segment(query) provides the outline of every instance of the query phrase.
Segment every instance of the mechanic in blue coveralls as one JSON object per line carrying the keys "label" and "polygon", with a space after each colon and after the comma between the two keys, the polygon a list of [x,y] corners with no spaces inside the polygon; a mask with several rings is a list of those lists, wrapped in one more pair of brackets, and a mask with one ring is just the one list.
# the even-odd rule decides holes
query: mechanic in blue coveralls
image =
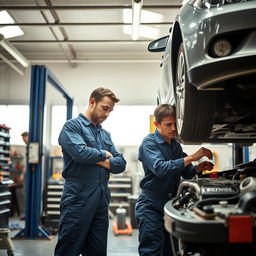
{"label": "mechanic in blue coveralls", "polygon": [[192,178],[197,173],[206,170],[212,170],[213,164],[208,161],[204,161],[195,166],[190,163],[196,161],[205,156],[212,160],[213,155],[211,151],[205,148],[201,148],[193,154],[189,156],[183,152],[182,147],[176,139],[176,125],[174,108],[168,104],[162,104],[157,107],[154,112],[155,124],[156,128],[155,132],[145,137],[139,149],[139,159],[142,163],[145,175],[140,184],[142,192],[136,203],[136,217],[139,228],[139,252],[140,256],[168,256],[172,255],[172,251],[170,243],[170,237],[164,227],[164,206],[166,202],[176,195],[178,186],[182,177],[185,179]]}
{"label": "mechanic in blue coveralls", "polygon": [[81,254],[88,256],[105,256],[107,253],[107,234],[109,221],[108,208],[110,197],[108,182],[110,173],[118,174],[124,171],[126,166],[126,162],[122,155],[116,150],[109,133],[102,128],[101,124],[108,116],[113,109],[115,105],[119,100],[111,90],[104,88],[97,88],[92,93],[89,100],[89,104],[84,114],[80,113],[78,117],[67,121],[62,130],[59,137],[59,144],[61,145],[65,164],[63,172],[65,183],[60,205],[61,211],[58,241],[55,250],[55,256],[77,256]]}

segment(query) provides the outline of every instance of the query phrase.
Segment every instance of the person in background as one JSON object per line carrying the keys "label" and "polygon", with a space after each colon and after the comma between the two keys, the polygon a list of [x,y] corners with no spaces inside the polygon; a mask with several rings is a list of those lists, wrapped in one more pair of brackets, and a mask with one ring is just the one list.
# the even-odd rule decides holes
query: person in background
{"label": "person in background", "polygon": [[89,100],[89,104],[84,114],[80,113],[78,117],[67,121],[62,130],[59,137],[59,143],[62,149],[64,160],[64,166],[63,175],[65,182],[63,193],[60,206],[60,221],[58,239],[55,249],[55,256],[76,256],[80,255],[93,256],[103,256],[107,255],[107,235],[109,222],[108,209],[110,194],[108,183],[110,173],[120,173],[124,171],[126,166],[126,162],[122,155],[116,149],[110,137],[110,133],[102,128],[101,123],[106,120],[115,105],[119,100],[111,90],[101,87],[94,90],[91,94]]}
{"label": "person in background", "polygon": [[189,156],[183,152],[182,148],[179,142],[175,139],[176,135],[176,127],[175,110],[170,104],[162,104],[157,107],[154,112],[155,124],[156,128],[155,132],[145,137],[139,149],[139,159],[142,163],[145,175],[141,181],[140,186],[142,191],[136,203],[135,209],[136,218],[139,229],[139,252],[140,256],[147,256],[151,255],[158,256],[168,256],[172,255],[172,249],[170,243],[170,237],[164,227],[164,205],[171,198],[175,196],[182,176],[185,179],[190,179],[198,173],[207,170],[213,169],[213,164],[208,161],[204,161],[193,167],[191,163],[205,157],[212,159],[213,156],[211,151],[202,147]]}
{"label": "person in background", "polygon": [[26,145],[28,144],[29,133],[26,131],[21,134],[23,140]]}
{"label": "person in background", "polygon": [[29,133],[26,131],[21,134],[23,140],[26,145],[26,156],[24,160],[25,164],[24,166],[24,170],[20,178],[20,182],[21,180],[24,184],[24,188],[25,186],[25,176],[27,164],[28,156],[28,145]]}

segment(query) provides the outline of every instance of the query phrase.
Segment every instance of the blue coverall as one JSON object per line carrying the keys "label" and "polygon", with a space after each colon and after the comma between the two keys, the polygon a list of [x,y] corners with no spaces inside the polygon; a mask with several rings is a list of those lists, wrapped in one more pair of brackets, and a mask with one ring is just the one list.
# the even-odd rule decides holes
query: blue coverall
{"label": "blue coverall", "polygon": [[168,256],[172,255],[170,241],[168,233],[164,228],[164,222],[163,218],[164,214],[164,206],[166,202],[176,195],[177,189],[182,175],[183,178],[192,178],[195,174],[195,167],[190,164],[185,167],[183,158],[187,156],[183,151],[179,143],[173,138],[170,143],[166,142],[157,130],[152,134],[149,134],[143,141],[139,149],[139,159],[142,163],[145,175],[140,184],[142,191],[136,203],[136,218],[139,228],[139,250],[140,256]]}
{"label": "blue coverall", "polygon": [[[80,254],[88,256],[105,256],[107,249],[108,209],[110,194],[108,186],[109,173],[120,173],[124,171],[126,166],[126,162],[122,155],[116,151],[111,139],[110,134],[99,125],[93,125],[83,114],[79,114],[79,116],[66,122],[59,136],[59,144],[61,145],[64,159],[64,165],[63,176],[65,179],[65,183],[60,206],[60,220],[58,240],[55,250],[55,256],[77,256]],[[101,166],[95,163],[106,159],[106,153],[104,150],[111,152],[114,158],[109,158],[111,168],[108,170]]]}

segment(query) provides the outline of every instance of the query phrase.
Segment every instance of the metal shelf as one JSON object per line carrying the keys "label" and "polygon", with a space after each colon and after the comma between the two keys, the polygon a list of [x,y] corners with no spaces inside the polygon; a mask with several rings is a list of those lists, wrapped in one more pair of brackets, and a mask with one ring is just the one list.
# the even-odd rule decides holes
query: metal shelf
{"label": "metal shelf", "polygon": [[130,177],[111,177],[109,181],[109,187],[111,195],[111,200],[109,205],[110,215],[110,216],[114,217],[115,215],[115,210],[119,207],[129,207],[128,198],[132,193],[132,178]]}
{"label": "metal shelf", "polygon": [[130,182],[131,180],[131,178],[129,177],[111,177],[109,181],[109,183],[116,182]]}
{"label": "metal shelf", "polygon": [[62,184],[58,185],[54,185],[48,184],[47,187],[49,189],[61,189],[62,190],[63,189],[63,185]]}
{"label": "metal shelf", "polygon": [[47,202],[60,202],[61,198],[60,197],[56,198],[58,197],[52,197],[54,198],[49,198],[48,197]]}
{"label": "metal shelf", "polygon": [[121,207],[119,206],[125,207],[129,207],[129,203],[125,202],[119,202],[117,203],[110,203],[109,207]]}
{"label": "metal shelf", "polygon": [[9,227],[9,219],[11,204],[11,194],[9,186],[12,182],[9,177],[10,177],[10,167],[11,163],[10,158],[10,137],[9,130],[10,128],[4,125],[0,125],[0,146],[1,144],[0,151],[0,204],[1,208],[0,213],[0,229],[7,228]]}
{"label": "metal shelf", "polygon": [[61,196],[62,195],[62,191],[58,192],[59,191],[49,191],[48,190],[47,195],[56,196]]}
{"label": "metal shelf", "polygon": [[113,192],[112,194],[111,192],[111,197],[127,197],[131,195],[131,193],[123,193],[121,192],[117,193]]}
{"label": "metal shelf", "polygon": [[109,184],[109,188],[131,188],[131,184]]}

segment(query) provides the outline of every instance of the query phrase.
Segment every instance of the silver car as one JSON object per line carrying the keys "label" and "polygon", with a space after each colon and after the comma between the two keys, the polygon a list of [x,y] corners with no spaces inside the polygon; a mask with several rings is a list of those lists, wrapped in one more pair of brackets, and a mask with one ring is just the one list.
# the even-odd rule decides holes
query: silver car
{"label": "silver car", "polygon": [[161,66],[162,71],[161,84],[158,93],[157,103],[170,103],[176,105],[176,118],[178,134],[183,142],[193,143],[202,142],[243,142],[248,143],[256,142],[256,1],[242,0],[191,0],[185,2],[176,18],[169,35],[151,42],[148,47],[148,51],[164,51]]}

